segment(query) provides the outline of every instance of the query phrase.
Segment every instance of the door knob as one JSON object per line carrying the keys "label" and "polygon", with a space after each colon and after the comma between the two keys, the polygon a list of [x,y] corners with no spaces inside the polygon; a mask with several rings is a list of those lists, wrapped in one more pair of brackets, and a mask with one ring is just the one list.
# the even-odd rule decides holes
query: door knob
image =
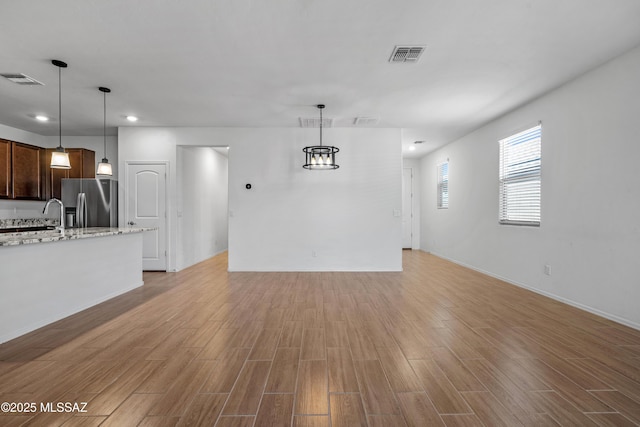
{"label": "door knob", "polygon": [[136,224],[135,222],[131,221],[130,222],[129,220],[128,225],[132,226]]}

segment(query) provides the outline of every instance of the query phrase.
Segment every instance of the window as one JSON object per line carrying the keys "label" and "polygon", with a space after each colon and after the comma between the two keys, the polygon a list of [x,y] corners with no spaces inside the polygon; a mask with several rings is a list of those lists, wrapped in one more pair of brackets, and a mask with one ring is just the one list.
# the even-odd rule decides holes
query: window
{"label": "window", "polygon": [[437,209],[447,209],[449,200],[448,187],[448,162],[444,162],[437,166]]}
{"label": "window", "polygon": [[540,226],[541,186],[541,124],[499,141],[500,149],[499,192],[499,222],[503,224]]}

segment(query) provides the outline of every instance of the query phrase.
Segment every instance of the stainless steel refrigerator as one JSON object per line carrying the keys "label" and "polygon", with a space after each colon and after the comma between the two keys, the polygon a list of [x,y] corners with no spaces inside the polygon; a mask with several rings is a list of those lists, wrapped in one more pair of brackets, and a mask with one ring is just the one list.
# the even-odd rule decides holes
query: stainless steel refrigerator
{"label": "stainless steel refrigerator", "polygon": [[77,228],[94,227],[118,227],[118,221],[117,217],[118,213],[117,205],[118,191],[117,180],[93,178],[88,178],[84,179],[62,179],[62,201],[65,207],[67,223]]}

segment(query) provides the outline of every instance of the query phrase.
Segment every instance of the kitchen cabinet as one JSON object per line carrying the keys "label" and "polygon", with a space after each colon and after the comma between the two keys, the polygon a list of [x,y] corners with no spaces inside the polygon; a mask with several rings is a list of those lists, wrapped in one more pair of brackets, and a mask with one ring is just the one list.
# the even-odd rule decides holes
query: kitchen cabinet
{"label": "kitchen cabinet", "polygon": [[72,168],[68,170],[69,174],[68,178],[95,178],[96,165],[95,162],[95,153],[93,150],[72,148],[67,150]]}
{"label": "kitchen cabinet", "polygon": [[42,185],[43,179],[42,159],[44,152],[43,148],[17,142],[11,142],[11,156],[12,172],[11,176],[12,198],[16,199],[35,200],[41,199],[43,187]]}
{"label": "kitchen cabinet", "polygon": [[55,149],[48,149],[0,138],[0,199],[47,200],[53,197],[61,199],[61,180],[65,178],[95,178],[95,152],[84,148],[70,148],[65,150],[69,153],[71,169],[50,169],[51,154]]}
{"label": "kitchen cabinet", "polygon": [[5,199],[11,197],[11,142],[6,140],[0,139],[0,199]]}
{"label": "kitchen cabinet", "polygon": [[71,169],[53,169],[49,167],[52,153],[56,149],[46,149],[45,163],[46,167],[45,192],[45,199],[49,199],[53,197],[60,199],[62,197],[61,192],[61,180],[65,178],[95,178],[95,152],[84,148],[67,148],[66,151],[69,155]]}

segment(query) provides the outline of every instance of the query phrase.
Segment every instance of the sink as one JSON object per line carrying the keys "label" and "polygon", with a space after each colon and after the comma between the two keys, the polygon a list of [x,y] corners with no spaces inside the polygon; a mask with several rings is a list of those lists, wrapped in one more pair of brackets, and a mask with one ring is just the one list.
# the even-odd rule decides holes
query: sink
{"label": "sink", "polygon": [[0,234],[14,233],[29,232],[48,231],[52,231],[57,228],[54,226],[34,226],[32,227],[20,227],[4,228],[0,229]]}

